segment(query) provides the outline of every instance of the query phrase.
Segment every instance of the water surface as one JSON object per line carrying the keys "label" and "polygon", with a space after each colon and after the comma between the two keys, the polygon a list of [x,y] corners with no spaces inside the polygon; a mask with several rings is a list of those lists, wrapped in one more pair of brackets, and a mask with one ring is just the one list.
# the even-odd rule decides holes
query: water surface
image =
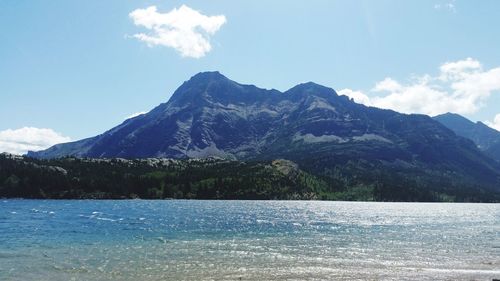
{"label": "water surface", "polygon": [[489,280],[500,277],[500,205],[490,204],[392,203],[294,201],[189,201],[185,200],[157,201],[133,200],[121,201],[2,200],[0,204],[0,280],[283,280]]}

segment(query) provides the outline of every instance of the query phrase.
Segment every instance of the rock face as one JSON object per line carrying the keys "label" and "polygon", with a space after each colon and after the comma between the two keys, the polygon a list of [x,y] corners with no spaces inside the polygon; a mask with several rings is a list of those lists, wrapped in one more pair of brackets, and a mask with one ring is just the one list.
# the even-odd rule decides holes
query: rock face
{"label": "rock face", "polygon": [[441,114],[433,118],[438,121],[453,131],[458,135],[472,140],[477,146],[481,150],[485,152],[485,154],[498,161],[500,161],[500,132],[488,126],[481,122],[477,122],[475,123],[460,115],[451,113]]}
{"label": "rock face", "polygon": [[298,85],[284,92],[262,89],[249,85],[238,84],[217,72],[198,73],[178,88],[167,103],[161,104],[148,113],[127,120],[118,126],[98,136],[70,143],[56,145],[44,151],[30,152],[29,156],[37,158],[52,158],[66,156],[105,158],[117,157],[130,158],[162,157],[175,158],[200,158],[212,156],[238,160],[272,159],[284,158],[312,168],[344,164],[350,161],[364,161],[393,167],[433,169],[438,166],[444,170],[462,173],[491,182],[498,181],[500,168],[497,163],[481,153],[473,142],[457,135],[440,123],[425,115],[407,115],[357,104],[345,96],[340,96],[332,89],[311,82]]}

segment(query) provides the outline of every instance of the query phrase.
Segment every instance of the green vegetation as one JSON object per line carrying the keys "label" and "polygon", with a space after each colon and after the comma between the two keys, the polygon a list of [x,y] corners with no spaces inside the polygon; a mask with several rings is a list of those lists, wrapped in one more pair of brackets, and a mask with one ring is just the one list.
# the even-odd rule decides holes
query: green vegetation
{"label": "green vegetation", "polygon": [[85,198],[106,199],[111,198],[118,199],[133,198],[156,199],[176,198],[189,199],[241,199],[352,200],[375,201],[453,201],[500,202],[500,192],[460,183],[460,179],[455,175],[444,176],[415,170],[391,168],[390,173],[386,166],[362,162],[350,161],[346,164],[320,168],[321,161],[305,163],[305,170],[301,170],[295,163],[285,160],[251,162],[231,161],[219,159],[187,160],[157,159],[92,159],[68,158],[40,160],[3,154],[0,157],[0,197],[81,199]]}

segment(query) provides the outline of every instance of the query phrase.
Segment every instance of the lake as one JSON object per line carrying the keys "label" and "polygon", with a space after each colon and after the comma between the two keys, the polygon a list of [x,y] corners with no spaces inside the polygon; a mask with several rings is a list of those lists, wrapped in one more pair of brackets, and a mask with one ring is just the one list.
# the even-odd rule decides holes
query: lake
{"label": "lake", "polygon": [[500,277],[500,204],[392,203],[297,201],[204,201],[176,200],[158,201],[136,200],[111,201],[1,200],[0,205],[0,280],[273,280],[489,280]]}

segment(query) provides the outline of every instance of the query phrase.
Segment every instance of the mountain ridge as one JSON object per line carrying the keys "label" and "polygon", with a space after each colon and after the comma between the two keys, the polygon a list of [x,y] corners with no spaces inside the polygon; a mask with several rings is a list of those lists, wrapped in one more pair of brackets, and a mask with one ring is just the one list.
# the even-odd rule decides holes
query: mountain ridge
{"label": "mountain ridge", "polygon": [[464,117],[458,114],[452,113],[446,113],[432,117],[453,131],[458,135],[472,140],[477,145],[479,149],[492,158],[500,162],[500,132],[488,126],[482,122],[478,121],[475,123]]}
{"label": "mountain ridge", "polygon": [[[463,185],[498,190],[500,179],[500,164],[483,154],[471,140],[457,135],[444,125],[428,116],[419,114],[402,114],[395,111],[365,106],[357,103],[345,96],[339,96],[334,89],[311,82],[302,83],[282,92],[273,89],[269,90],[234,82],[218,72],[205,72],[197,74],[180,86],[168,101],[157,106],[147,113],[127,120],[100,135],[71,143],[57,145],[41,152],[30,152],[28,156],[36,158],[55,158],[68,156],[98,158],[141,158],[156,157],[177,159],[215,157],[244,161],[266,161],[283,158],[296,162],[308,172],[330,179],[340,176],[331,174],[340,171],[365,182],[375,182],[382,177],[397,183],[409,178],[413,181],[409,186],[419,186],[422,177],[426,179],[425,185],[440,184],[446,187]],[[349,187],[351,178],[340,184]]]}

